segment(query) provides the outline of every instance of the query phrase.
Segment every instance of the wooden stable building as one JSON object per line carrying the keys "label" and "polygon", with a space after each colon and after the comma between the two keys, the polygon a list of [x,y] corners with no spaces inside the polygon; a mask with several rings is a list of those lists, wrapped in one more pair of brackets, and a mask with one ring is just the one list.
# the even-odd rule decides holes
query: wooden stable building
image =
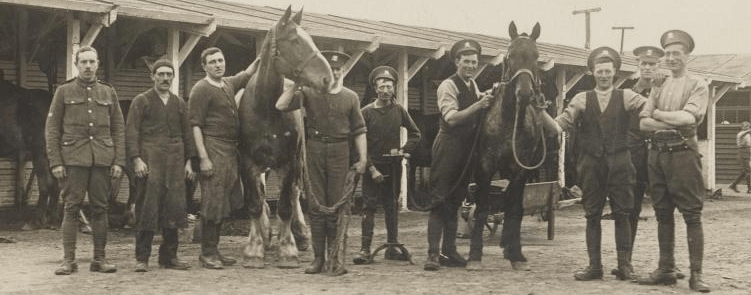
{"label": "wooden stable building", "polygon": [[[4,73],[4,79],[24,87],[52,90],[54,86],[76,75],[72,53],[81,46],[92,45],[98,50],[101,62],[99,77],[113,84],[121,100],[130,100],[153,85],[148,76],[147,64],[165,56],[179,66],[173,91],[186,98],[193,84],[204,76],[200,64],[200,51],[211,46],[222,47],[227,59],[228,74],[244,69],[253,60],[267,31],[284,14],[284,9],[225,2],[216,0],[163,0],[158,2],[143,0],[0,0],[0,39],[10,41],[0,43],[0,68]],[[455,41],[467,38],[478,40],[483,48],[480,67],[476,79],[481,89],[486,89],[501,78],[505,53],[510,42],[508,38],[405,25],[306,12],[301,25],[313,38],[320,49],[344,51],[354,57],[348,62],[345,84],[366,100],[373,95],[372,89],[368,89],[367,76],[371,69],[380,65],[390,65],[397,69],[400,79],[397,86],[399,102],[418,114],[428,115],[437,113],[436,90],[438,83],[453,73],[454,68],[446,53]],[[547,80],[555,85],[559,93],[555,100],[555,113],[560,113],[568,100],[577,92],[592,87],[593,81],[586,68],[586,61],[589,51],[581,48],[538,42],[540,67],[544,69]],[[10,205],[25,186],[23,181],[29,175],[11,159],[0,159],[0,206]],[[691,73],[706,78],[710,83],[713,103],[743,82],[738,77],[700,69],[691,69]],[[619,87],[632,85],[637,78],[635,57],[625,56],[616,83]],[[708,115],[708,145],[705,154],[714,155],[715,108],[712,103]],[[558,157],[546,178],[564,180],[563,157]],[[714,188],[714,157],[707,157],[707,185]],[[532,24],[516,24],[524,31],[531,30]],[[554,24],[542,23],[542,40],[545,41],[545,28]],[[500,33],[505,32],[506,24],[499,24]],[[562,146],[558,154],[566,152]],[[128,186],[123,184],[122,194]]]}

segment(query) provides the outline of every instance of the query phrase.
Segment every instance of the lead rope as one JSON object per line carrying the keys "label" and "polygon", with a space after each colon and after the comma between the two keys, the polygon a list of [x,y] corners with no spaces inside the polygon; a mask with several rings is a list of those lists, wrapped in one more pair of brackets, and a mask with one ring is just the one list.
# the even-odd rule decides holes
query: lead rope
{"label": "lead rope", "polygon": [[529,170],[533,170],[539,168],[544,162],[547,155],[546,139],[541,125],[536,123],[536,128],[540,134],[541,140],[542,140],[543,154],[540,160],[540,162],[535,165],[531,166],[527,166],[522,163],[517,154],[516,147],[516,138],[518,123],[519,112],[520,108],[519,106],[520,102],[517,98],[515,112],[515,118],[513,130],[512,135],[512,152],[515,160],[518,165],[523,168]]}

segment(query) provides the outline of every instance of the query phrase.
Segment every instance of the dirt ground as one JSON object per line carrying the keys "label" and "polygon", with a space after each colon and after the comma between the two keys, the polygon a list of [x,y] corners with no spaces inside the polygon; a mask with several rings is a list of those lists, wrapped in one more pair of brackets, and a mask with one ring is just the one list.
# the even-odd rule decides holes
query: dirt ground
{"label": "dirt ground", "polygon": [[[120,267],[115,274],[92,273],[87,270],[92,253],[91,235],[79,235],[77,256],[81,271],[70,276],[54,276],[53,271],[60,263],[62,255],[60,231],[42,230],[23,232],[18,224],[1,217],[0,236],[16,242],[0,244],[0,293],[5,294],[394,294],[678,294],[689,293],[687,278],[672,286],[644,286],[616,280],[608,274],[603,281],[576,282],[571,274],[587,264],[584,236],[585,219],[578,205],[556,211],[555,240],[546,240],[546,224],[536,216],[525,217],[522,226],[523,250],[532,269],[528,272],[513,271],[508,262],[502,259],[502,251],[498,246],[499,233],[487,237],[484,260],[485,271],[469,272],[461,268],[443,269],[437,272],[424,272],[421,265],[426,260],[426,212],[403,212],[400,216],[400,239],[415,257],[416,266],[403,262],[385,261],[380,255],[372,265],[359,266],[351,264],[351,258],[359,249],[359,216],[353,216],[349,232],[347,266],[349,273],[340,277],[304,274],[303,269],[312,259],[311,250],[301,252],[301,269],[280,269],[275,266],[275,253],[266,256],[266,269],[251,270],[234,265],[223,270],[208,270],[198,267],[199,244],[185,243],[181,244],[178,255],[194,266],[189,272],[156,268],[156,253],[152,258],[152,272],[134,273],[134,240],[131,230],[110,231],[107,249],[108,258]],[[725,194],[721,199],[706,201],[704,212],[705,247],[704,278],[713,288],[713,294],[751,294],[751,224],[747,219],[751,210],[751,196],[742,194],[729,195]],[[633,264],[638,273],[647,273],[657,266],[656,224],[651,206],[645,204],[636,242]],[[676,264],[686,274],[689,270],[684,223],[676,212]],[[616,265],[613,223],[607,220],[603,226],[603,263],[607,271]],[[225,236],[220,243],[221,252],[241,258],[245,236]],[[378,214],[374,246],[386,239],[382,215]],[[467,255],[469,239],[458,239],[459,252]]]}

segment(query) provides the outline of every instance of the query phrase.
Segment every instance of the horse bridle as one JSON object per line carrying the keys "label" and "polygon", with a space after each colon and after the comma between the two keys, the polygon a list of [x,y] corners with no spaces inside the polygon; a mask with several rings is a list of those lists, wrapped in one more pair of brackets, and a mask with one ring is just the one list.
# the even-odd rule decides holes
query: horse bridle
{"label": "horse bridle", "polygon": [[316,47],[303,61],[303,62],[296,67],[290,66],[293,64],[281,55],[277,48],[276,33],[275,27],[270,29],[271,38],[270,51],[271,49],[273,61],[279,61],[284,64],[285,64],[287,68],[291,68],[291,74],[293,75],[286,77],[299,82],[299,78],[303,71],[308,65],[311,61],[317,57],[320,52]]}

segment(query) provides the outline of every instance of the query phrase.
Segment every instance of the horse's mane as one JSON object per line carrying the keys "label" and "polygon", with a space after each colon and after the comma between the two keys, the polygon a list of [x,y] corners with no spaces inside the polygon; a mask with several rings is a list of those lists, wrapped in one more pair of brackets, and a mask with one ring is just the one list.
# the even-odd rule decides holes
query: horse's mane
{"label": "horse's mane", "polygon": [[278,30],[278,25],[274,25],[267,33],[262,43],[261,50],[258,54],[259,60],[258,68],[254,79],[250,79],[250,83],[255,82],[254,93],[252,94],[256,97],[255,101],[259,108],[265,110],[267,115],[276,110],[275,104],[279,97],[283,88],[283,76],[275,70],[273,60],[273,54],[271,46],[273,35],[271,30]]}

